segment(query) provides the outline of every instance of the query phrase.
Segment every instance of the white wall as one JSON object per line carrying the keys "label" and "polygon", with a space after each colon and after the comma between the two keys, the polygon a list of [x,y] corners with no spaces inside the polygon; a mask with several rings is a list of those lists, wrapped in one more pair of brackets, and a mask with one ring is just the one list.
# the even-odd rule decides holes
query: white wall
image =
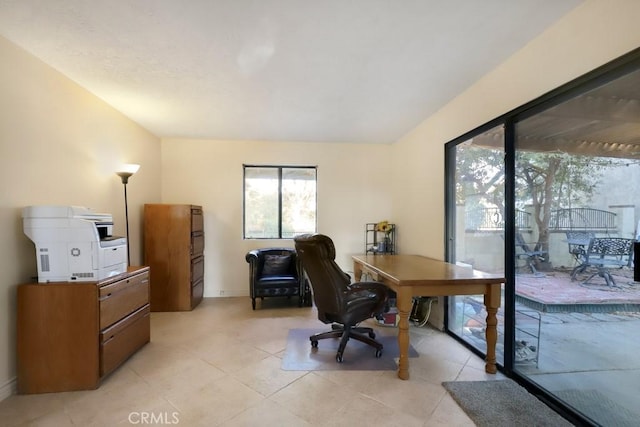
{"label": "white wall", "polygon": [[401,246],[402,252],[420,254],[444,259],[444,144],[449,141],[523,104],[640,46],[640,26],[637,21],[640,14],[640,0],[587,0],[502,64],[481,79],[435,114],[428,118],[394,145],[393,217],[402,229],[412,231],[405,233]]}
{"label": "white wall", "polygon": [[[402,253],[412,253],[444,259],[444,144],[453,139],[578,77],[640,46],[640,27],[637,20],[640,15],[640,0],[587,0],[506,61],[477,82],[394,144],[394,156],[392,200],[394,218],[402,229],[411,231],[405,234],[400,246]],[[443,304],[437,304],[432,312],[430,323],[443,329]]]}
{"label": "white wall", "polygon": [[[249,269],[244,255],[253,248],[275,246],[293,247],[293,240],[243,240],[242,220],[243,208],[243,164],[264,165],[306,165],[317,166],[318,216],[318,232],[329,235],[336,245],[337,261],[347,272],[353,270],[349,254],[364,252],[364,227],[367,222],[377,222],[385,219],[394,220],[390,215],[390,145],[358,144],[295,143],[256,141],[225,141],[168,139],[162,141],[162,202],[167,203],[182,203],[202,205],[205,215],[205,296],[248,296]],[[403,236],[400,227],[397,235]]]}
{"label": "white wall", "polygon": [[16,290],[18,284],[30,281],[37,273],[34,244],[23,234],[21,211],[24,206],[39,204],[83,205],[114,214],[115,233],[125,235],[123,189],[120,179],[114,173],[119,163],[126,162],[141,163],[141,170],[131,179],[128,187],[132,258],[132,263],[140,263],[142,258],[140,237],[141,209],[144,202],[158,202],[160,197],[160,151],[159,140],[88,92],[24,51],[0,36],[0,159],[0,180],[2,187],[0,202],[0,360],[0,400],[12,392],[16,370]]}
{"label": "white wall", "polygon": [[140,232],[142,204],[158,202],[202,204],[206,213],[206,295],[247,294],[248,269],[243,256],[252,247],[278,245],[291,241],[242,241],[242,163],[307,164],[318,165],[319,231],[331,235],[337,243],[339,263],[346,269],[351,269],[348,254],[363,251],[364,223],[388,219],[398,224],[399,249],[403,253],[416,253],[443,258],[444,190],[443,144],[467,131],[639,46],[640,42],[640,0],[588,0],[571,13],[392,146],[232,141],[162,140],[162,161],[156,138],[44,64],[0,37],[0,177],[3,187],[0,209],[0,325],[0,397],[15,376],[15,288],[35,274],[34,247],[22,232],[20,210],[24,205],[49,203],[86,205],[115,214],[116,231],[123,235],[122,185],[112,172],[121,161],[142,163],[142,170],[132,178],[128,188],[130,204],[132,263],[141,262]]}

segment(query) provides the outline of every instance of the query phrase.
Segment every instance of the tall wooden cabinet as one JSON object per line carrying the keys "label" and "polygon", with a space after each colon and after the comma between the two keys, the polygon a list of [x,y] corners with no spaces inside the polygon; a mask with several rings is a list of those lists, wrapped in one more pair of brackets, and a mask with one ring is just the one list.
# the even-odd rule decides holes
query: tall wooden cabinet
{"label": "tall wooden cabinet", "polygon": [[40,393],[95,389],[105,377],[150,340],[149,287],[149,267],[129,267],[129,272],[98,282],[60,282],[23,284],[17,287],[17,387],[19,393]]}
{"label": "tall wooden cabinet", "polygon": [[204,281],[204,228],[202,206],[175,204],[145,204],[144,209],[144,262],[151,268],[154,278],[150,291],[151,311],[190,311],[202,300]]}

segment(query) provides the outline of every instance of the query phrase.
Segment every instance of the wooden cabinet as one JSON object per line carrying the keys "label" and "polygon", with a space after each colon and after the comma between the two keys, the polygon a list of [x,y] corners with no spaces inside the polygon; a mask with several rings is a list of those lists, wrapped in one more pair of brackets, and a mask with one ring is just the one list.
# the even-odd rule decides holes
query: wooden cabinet
{"label": "wooden cabinet", "polygon": [[130,267],[128,272],[99,282],[57,282],[24,284],[18,286],[17,311],[17,362],[18,368],[17,383],[18,393],[40,393],[95,389],[103,378],[114,370],[139,349],[150,341],[149,278],[149,267]]}
{"label": "wooden cabinet", "polygon": [[150,266],[155,278],[151,287],[151,311],[190,311],[202,300],[204,283],[204,226],[202,206],[174,204],[146,204],[144,208],[144,263]]}

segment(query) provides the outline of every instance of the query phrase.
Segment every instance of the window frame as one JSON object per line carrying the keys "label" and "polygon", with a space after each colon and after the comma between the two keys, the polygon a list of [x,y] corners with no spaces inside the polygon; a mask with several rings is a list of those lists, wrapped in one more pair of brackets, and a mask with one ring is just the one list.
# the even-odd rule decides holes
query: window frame
{"label": "window frame", "polygon": [[[283,197],[282,193],[283,183],[283,169],[311,169],[314,171],[316,187],[315,192],[315,215],[314,232],[317,232],[318,196],[317,198],[318,166],[308,165],[299,165],[247,164],[243,164],[243,204],[242,217],[243,227],[242,231],[244,240],[291,240],[293,237],[283,237]],[[278,232],[277,236],[265,237],[255,237],[247,236],[246,223],[247,204],[246,199],[246,178],[247,170],[252,168],[269,169],[277,169],[278,187],[278,207],[277,212]]]}

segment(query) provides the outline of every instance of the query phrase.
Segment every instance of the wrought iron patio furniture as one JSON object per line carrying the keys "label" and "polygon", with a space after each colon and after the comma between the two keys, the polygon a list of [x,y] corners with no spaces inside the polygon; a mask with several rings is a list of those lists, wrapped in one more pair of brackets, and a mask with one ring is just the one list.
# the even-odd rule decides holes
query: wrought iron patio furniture
{"label": "wrought iron patio furniture", "polygon": [[615,281],[609,269],[615,267],[619,268],[626,267],[631,267],[633,258],[633,239],[610,237],[592,238],[584,257],[584,261],[580,267],[572,272],[571,279],[575,280],[577,274],[584,271],[590,267],[595,268],[595,272],[588,277],[583,283],[587,282],[596,275],[604,278],[608,286],[616,286]]}
{"label": "wrought iron patio furniture", "polygon": [[569,252],[574,258],[576,262],[571,274],[572,278],[579,273],[584,271],[586,268],[585,264],[586,255],[591,239],[595,238],[595,233],[583,231],[567,231],[566,234]]}
{"label": "wrought iron patio furniture", "polygon": [[567,231],[566,233],[567,241],[569,249],[569,253],[575,257],[577,261],[581,262],[583,261],[591,239],[595,238],[595,233],[591,232],[579,231]]}
{"label": "wrought iron patio furniture", "polygon": [[542,278],[544,274],[538,271],[535,266],[536,262],[544,260],[544,256],[548,252],[540,249],[537,244],[532,250],[529,245],[525,240],[522,233],[518,232],[516,235],[516,239],[515,243],[516,249],[516,255],[515,253],[517,259],[524,259],[534,275]]}

